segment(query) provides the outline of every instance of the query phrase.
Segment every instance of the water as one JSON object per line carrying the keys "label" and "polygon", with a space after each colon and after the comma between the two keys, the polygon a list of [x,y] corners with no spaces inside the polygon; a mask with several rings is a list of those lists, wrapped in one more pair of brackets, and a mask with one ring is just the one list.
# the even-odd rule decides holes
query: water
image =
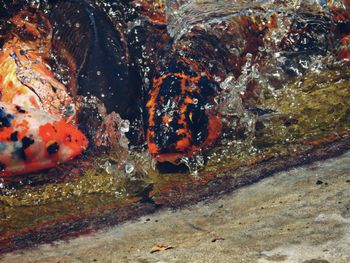
{"label": "water", "polygon": [[[207,26],[221,22],[224,20],[228,20],[233,17],[248,13],[254,9],[259,10],[263,13],[270,12],[284,12],[294,14],[304,7],[316,12],[320,11],[323,12],[328,10],[328,6],[321,3],[323,1],[312,0],[306,1],[286,0],[282,1],[266,0],[259,0],[229,1],[224,0],[214,1],[204,1],[200,0],[190,1],[178,1],[165,1],[168,24],[168,29],[171,35],[178,38],[187,31],[196,25]],[[339,1],[334,1],[335,2],[328,5],[341,5]],[[255,15],[261,12],[254,11]]]}
{"label": "water", "polygon": [[[136,124],[117,115],[109,115],[110,121],[99,129],[92,129],[92,135],[98,135],[101,148],[88,150],[80,159],[45,172],[12,179],[0,179],[0,232],[8,232],[80,211],[86,211],[143,194],[143,190],[152,184],[155,194],[162,186],[183,181],[200,180],[211,173],[217,174],[256,161],[310,149],[313,142],[321,141],[332,133],[341,138],[349,133],[350,71],[345,62],[338,59],[339,41],[329,30],[338,23],[331,16],[332,7],[345,8],[341,1],[332,1],[327,5],[322,1],[261,1],[198,1],[165,1],[166,26],[172,45],[179,47],[186,35],[196,28],[220,40],[232,60],[238,59],[240,64],[234,71],[232,65],[213,62],[223,69],[214,78],[221,88],[213,107],[221,113],[224,126],[222,137],[213,147],[207,147],[192,157],[182,157],[182,162],[188,169],[184,172],[159,173],[156,163],[150,156],[142,143],[136,146],[132,144],[126,135]],[[273,17],[276,25],[267,30],[258,48],[250,52],[250,41],[240,19],[246,16],[269,23]],[[99,104],[85,99],[85,104],[92,105],[91,110],[97,116],[88,121],[101,123],[101,119],[107,120]],[[99,1],[99,5],[112,17],[119,17],[121,13],[112,6]],[[145,54],[146,46],[141,46],[141,56],[134,59],[142,65],[153,56],[152,52]],[[144,75],[143,84],[148,84],[153,68],[146,63],[143,69]],[[68,70],[62,67],[56,74],[69,83]],[[143,24],[138,18],[128,23],[131,29]],[[105,132],[113,129],[113,141]],[[301,27],[307,33],[303,35],[298,31]],[[46,2],[35,1],[36,7]],[[252,95],[245,96],[250,86]],[[290,35],[291,28],[297,33]],[[208,52],[219,52],[219,48]],[[97,70],[96,75],[104,76]],[[62,63],[57,58],[56,65]],[[220,54],[212,56],[221,58]]]}

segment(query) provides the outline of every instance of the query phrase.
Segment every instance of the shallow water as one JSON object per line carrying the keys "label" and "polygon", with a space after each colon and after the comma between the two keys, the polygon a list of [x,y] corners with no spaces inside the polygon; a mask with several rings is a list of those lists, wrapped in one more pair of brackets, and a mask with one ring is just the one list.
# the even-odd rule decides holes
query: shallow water
{"label": "shallow water", "polygon": [[[305,25],[314,23],[321,27],[329,22],[327,15],[328,9],[317,1],[284,1],[278,5],[273,1],[166,1],[165,6],[169,33],[178,41],[195,26],[203,27],[206,32],[217,34],[226,30],[216,31],[219,25],[226,23],[234,28],[239,28],[238,17],[246,15],[267,18],[277,12],[279,25],[266,39],[266,45],[259,52],[265,56],[264,66],[257,66],[253,59],[243,65],[241,75],[236,79],[230,74],[222,78],[217,75],[222,91],[218,100],[218,109],[223,115],[227,129],[216,146],[193,158],[184,158],[183,163],[189,167],[189,171],[180,173],[159,173],[154,162],[145,149],[129,149],[126,155],[118,151],[106,153],[90,151],[70,165],[64,165],[58,169],[52,169],[44,173],[3,180],[0,185],[0,233],[7,233],[67,215],[87,211],[133,197],[159,193],[162,186],[174,183],[199,180],[211,173],[219,174],[257,160],[280,156],[287,156],[295,152],[303,152],[311,148],[313,144],[328,140],[330,135],[340,138],[349,135],[350,71],[345,63],[337,61],[334,50],[325,45],[323,50],[301,52],[297,50],[285,52],[277,52],[275,48],[288,31],[291,21],[302,20]],[[258,96],[243,102],[240,95],[252,80],[256,81],[260,91]],[[239,41],[234,40],[232,48],[233,55],[237,50]],[[238,134],[231,131],[239,124],[243,130]],[[295,64],[285,68],[285,60],[293,60]],[[320,30],[318,43],[323,41],[324,32]],[[304,14],[317,14],[321,12],[326,14],[311,17]],[[257,108],[252,109],[251,104]]]}

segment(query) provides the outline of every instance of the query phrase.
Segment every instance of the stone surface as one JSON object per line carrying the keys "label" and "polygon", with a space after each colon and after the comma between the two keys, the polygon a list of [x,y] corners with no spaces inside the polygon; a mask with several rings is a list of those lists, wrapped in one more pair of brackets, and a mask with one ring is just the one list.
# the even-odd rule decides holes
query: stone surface
{"label": "stone surface", "polygon": [[[253,185],[239,189],[233,193],[211,202],[205,202],[177,211],[166,210],[119,226],[68,241],[61,241],[27,250],[19,251],[5,255],[0,262],[127,262],[193,262],[301,262],[305,263],[350,262],[350,152],[338,157],[276,174]],[[172,249],[151,253],[151,248],[158,244],[172,246]]]}

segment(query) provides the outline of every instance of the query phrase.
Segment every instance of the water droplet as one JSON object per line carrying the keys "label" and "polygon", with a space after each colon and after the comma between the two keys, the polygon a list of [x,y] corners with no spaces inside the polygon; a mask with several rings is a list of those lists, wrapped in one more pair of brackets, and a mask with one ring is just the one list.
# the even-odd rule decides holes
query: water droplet
{"label": "water droplet", "polygon": [[126,162],[125,167],[125,171],[127,174],[131,174],[134,170],[135,169],[133,164],[132,164],[128,162]]}
{"label": "water droplet", "polygon": [[125,133],[129,131],[130,127],[130,123],[129,120],[123,120],[120,124],[120,128],[119,128],[121,132]]}
{"label": "water droplet", "polygon": [[112,174],[116,169],[115,165],[113,165],[110,161],[106,161],[105,163],[100,166],[103,169],[108,173],[106,174]]}

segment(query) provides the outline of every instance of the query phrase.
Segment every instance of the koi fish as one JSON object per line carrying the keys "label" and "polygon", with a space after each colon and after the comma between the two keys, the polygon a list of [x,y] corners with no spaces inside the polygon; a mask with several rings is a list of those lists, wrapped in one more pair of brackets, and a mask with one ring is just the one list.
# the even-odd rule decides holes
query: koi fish
{"label": "koi fish", "polygon": [[88,142],[84,134],[75,127],[75,118],[76,108],[72,98],[64,85],[57,80],[52,72],[50,67],[46,60],[51,53],[52,27],[49,21],[41,11],[28,8],[20,11],[10,20],[12,27],[0,52],[0,176],[8,176],[36,171],[56,166],[57,164],[71,160],[87,148]]}
{"label": "koi fish", "polygon": [[153,79],[152,86],[146,106],[148,115],[147,125],[148,124],[146,137],[150,154],[153,155],[158,162],[171,162],[175,163],[182,157],[187,156],[191,156],[197,152],[203,147],[212,145],[220,137],[222,129],[221,115],[213,109],[215,96],[218,94],[219,86],[213,79],[209,72],[202,72],[199,67],[195,62],[182,58],[177,58],[169,64],[166,72],[162,75]]}
{"label": "koi fish", "polygon": [[[216,110],[216,100],[221,96],[220,83],[229,76],[238,79],[242,73],[242,67],[249,61],[263,71],[270,55],[263,51],[268,46],[270,52],[285,52],[286,58],[280,66],[286,76],[292,77],[307,70],[301,62],[315,55],[325,55],[329,52],[334,52],[333,48],[340,38],[341,42],[338,58],[350,61],[349,13],[350,1],[344,0],[344,5],[338,4],[328,7],[332,10],[329,14],[321,4],[316,11],[305,4],[295,10],[296,15],[264,9],[258,5],[241,13],[229,14],[222,21],[216,18],[204,26],[200,24],[188,25],[189,30],[183,29],[174,40],[167,30],[175,25],[166,25],[165,11],[158,10],[147,13],[143,1],[134,1],[135,9],[140,8],[142,24],[133,28],[134,42],[142,42],[143,49],[140,56],[145,57],[139,65],[140,70],[150,81],[144,84],[148,88],[145,93],[144,120],[147,143],[150,154],[159,162],[170,162],[176,164],[184,157],[191,157],[205,147],[215,144],[223,132],[224,126],[220,112]],[[244,103],[250,98],[257,98],[259,94],[258,84],[252,79],[247,86],[240,98]],[[271,41],[273,35],[279,38],[275,43]],[[283,32],[278,28],[281,23],[286,30]],[[148,67],[148,73],[142,69]],[[166,12],[172,12],[170,7]],[[330,32],[335,32],[333,36]]]}
{"label": "koi fish", "polygon": [[[255,21],[254,18],[243,16],[232,22],[231,27],[237,30],[244,37],[250,40],[239,57],[235,57],[230,54],[222,41],[215,35],[200,29],[194,29],[173,44],[165,64],[161,66],[160,73],[156,73],[152,80],[148,93],[146,105],[147,119],[146,137],[150,154],[160,163],[165,162],[176,164],[184,157],[191,157],[203,149],[216,143],[223,133],[223,125],[221,113],[216,108],[216,99],[220,94],[220,84],[215,77],[223,80],[227,74],[231,73],[238,77],[245,58],[246,53],[250,52],[254,54],[258,52],[257,47],[262,41],[266,26],[260,27],[259,21]],[[257,46],[250,46],[250,42],[255,42]],[[212,65],[208,67],[208,60]]]}
{"label": "koi fish", "polygon": [[42,110],[31,108],[0,102],[0,176],[9,176],[37,171],[48,168],[54,167],[61,163],[69,161],[81,153],[87,146],[88,142],[84,134],[78,130],[75,126],[66,122],[61,116],[48,113]]}
{"label": "koi fish", "polygon": [[[73,72],[69,75],[74,76],[79,84],[74,93],[85,98],[95,97],[102,102],[108,113],[114,111],[121,115],[122,118],[135,118],[139,113],[135,106],[135,102],[139,96],[134,92],[138,90],[138,85],[133,85],[129,75],[129,57],[127,41],[124,31],[126,26],[121,16],[114,16],[113,20],[107,15],[105,10],[101,7],[84,0],[72,0],[68,1],[57,1],[49,15],[51,21],[56,21],[53,30],[53,40],[55,47],[60,52],[59,59],[63,58],[62,53],[69,54],[64,64],[72,64]],[[112,6],[121,5],[120,3],[116,3]],[[137,77],[132,76],[133,80]]]}

